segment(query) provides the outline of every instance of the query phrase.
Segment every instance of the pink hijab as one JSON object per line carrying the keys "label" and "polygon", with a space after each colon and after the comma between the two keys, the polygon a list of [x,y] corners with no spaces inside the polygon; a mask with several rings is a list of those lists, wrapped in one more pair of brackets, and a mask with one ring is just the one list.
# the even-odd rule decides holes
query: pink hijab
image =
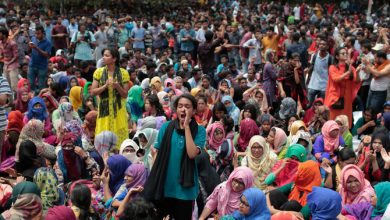
{"label": "pink hijab", "polygon": [[[207,127],[207,139],[209,144],[209,148],[215,151],[216,151],[221,144],[222,144],[225,139],[225,130],[223,126],[220,122],[216,122]],[[219,141],[215,139],[214,134],[216,130],[217,129],[221,130],[223,134],[223,138]]]}
{"label": "pink hijab", "polygon": [[[340,192],[342,199],[342,203],[343,205],[352,204],[356,204],[362,202],[371,202],[371,196],[375,194],[374,190],[371,185],[369,181],[365,179],[364,174],[358,166],[352,164],[346,166],[342,169],[341,176],[341,183]],[[353,193],[347,190],[346,185],[347,185],[347,181],[350,176],[352,176],[356,178],[360,183],[360,191],[356,193]]]}
{"label": "pink hijab", "polygon": [[326,121],[322,128],[322,134],[324,142],[324,148],[325,152],[333,152],[335,148],[337,148],[339,145],[339,135],[335,138],[333,138],[330,136],[330,132],[337,129],[339,130],[340,129],[339,126],[336,121],[332,120]]}
{"label": "pink hijab", "polygon": [[221,216],[233,213],[233,212],[239,208],[240,198],[243,192],[234,192],[232,189],[232,182],[234,178],[243,182],[245,186],[244,190],[249,188],[253,186],[254,180],[253,173],[251,169],[247,167],[239,167],[234,169],[227,180],[216,187],[211,195],[207,199],[206,207],[212,210],[217,209],[219,215]]}
{"label": "pink hijab", "polygon": [[244,152],[246,149],[248,145],[250,140],[253,136],[261,134],[259,128],[256,123],[253,119],[248,118],[243,120],[242,120],[240,124],[240,132],[238,140],[238,150],[242,152]]}
{"label": "pink hijab", "polygon": [[276,127],[274,127],[270,129],[272,130],[275,129],[274,144],[274,152],[278,154],[283,148],[287,141],[287,136],[283,129]]}

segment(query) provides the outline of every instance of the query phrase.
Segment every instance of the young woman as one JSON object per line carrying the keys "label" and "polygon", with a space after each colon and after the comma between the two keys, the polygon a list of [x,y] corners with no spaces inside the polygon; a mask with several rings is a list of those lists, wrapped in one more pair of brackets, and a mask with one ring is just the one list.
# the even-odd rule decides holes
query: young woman
{"label": "young woman", "polygon": [[259,129],[255,121],[249,118],[242,120],[240,124],[240,131],[238,135],[237,142],[237,150],[240,152],[245,152],[251,139],[254,135],[258,135],[260,134]]}
{"label": "young woman", "polygon": [[208,106],[207,97],[203,95],[201,95],[197,97],[197,110],[195,116],[194,116],[198,124],[204,126],[202,127],[206,127],[208,124],[212,116],[212,112],[209,108]]}
{"label": "young woman", "polygon": [[377,125],[376,118],[376,113],[373,111],[374,110],[369,108],[363,111],[363,117],[360,118],[353,127],[352,130],[352,134],[354,135],[358,135],[358,139],[359,138],[363,135],[371,135],[374,131],[374,130]]}
{"label": "young woman", "polygon": [[322,128],[322,135],[321,135],[317,137],[313,146],[313,153],[316,158],[319,162],[324,162],[324,161],[329,164],[334,164],[337,160],[337,156],[336,152],[339,148],[340,146],[344,146],[345,144],[343,139],[340,135],[340,130],[339,126],[335,121],[331,120],[326,122]]}
{"label": "young woman", "polygon": [[352,164],[345,166],[342,170],[340,178],[341,186],[340,192],[342,199],[342,204],[344,205],[361,203],[362,202],[370,202],[375,193],[369,181],[364,178],[364,174],[358,166]]}
{"label": "young woman", "polygon": [[48,209],[53,207],[56,205],[63,205],[65,202],[65,195],[63,191],[59,188],[57,187],[58,185],[58,180],[57,176],[52,168],[44,167],[40,167],[42,168],[37,169],[34,175],[34,181],[37,185],[41,192],[41,199],[44,213],[45,213],[49,210]]}
{"label": "young woman", "polygon": [[208,126],[206,131],[207,135],[208,145],[208,149],[213,150],[211,151],[216,151],[221,144],[222,144],[225,139],[225,130],[222,123],[220,122],[216,122]]}
{"label": "young woman", "polygon": [[74,110],[77,112],[82,105],[83,95],[82,90],[83,92],[83,88],[80,86],[75,86],[71,88],[69,94],[69,98]]}
{"label": "young woman", "polygon": [[152,94],[146,97],[145,98],[145,105],[144,110],[143,117],[151,116],[156,117],[160,116],[164,116],[166,117],[164,110],[161,104],[157,95]]}
{"label": "young woman", "polygon": [[255,219],[259,219],[268,220],[272,217],[267,206],[266,198],[264,194],[260,189],[254,188],[250,188],[245,190],[240,198],[240,205],[239,209],[232,214],[232,217],[236,220],[242,220],[246,219],[248,220]]}
{"label": "young woman", "polygon": [[152,153],[153,149],[153,147],[157,139],[157,137],[159,133],[156,129],[149,128],[145,128],[137,133],[134,137],[138,138],[140,148],[143,150],[143,157],[141,158],[142,162],[146,168],[150,171],[152,168],[154,162]]}
{"label": "young woman", "polygon": [[330,110],[330,119],[333,120],[339,115],[347,115],[349,122],[349,127],[351,127],[353,121],[352,114],[352,103],[355,98],[360,87],[361,83],[358,72],[360,71],[359,67],[356,71],[354,67],[353,67],[349,57],[347,55],[347,49],[343,47],[335,49],[334,58],[334,64],[329,67],[329,78],[325,94],[326,94],[324,103]]}
{"label": "young woman", "polygon": [[338,115],[335,120],[338,125],[339,125],[340,129],[340,134],[343,138],[346,147],[350,147],[352,150],[353,146],[353,141],[352,143],[353,136],[349,130],[349,126],[348,117],[345,115]]}
{"label": "young woman", "polygon": [[241,162],[241,166],[245,166],[250,168],[252,170],[254,178],[254,185],[262,190],[266,189],[265,179],[271,171],[272,168],[277,161],[277,157],[275,153],[270,149],[266,142],[264,138],[258,135],[254,135],[256,136],[252,136],[248,145],[248,149],[245,156]]}
{"label": "young woman", "polygon": [[76,184],[70,193],[70,199],[72,203],[71,209],[72,209],[75,215],[78,220],[98,220],[99,217],[96,212],[95,214],[91,208],[91,203],[92,199],[91,195],[91,191],[88,187],[83,184]]}
{"label": "young woman", "polygon": [[[150,176],[145,185],[144,194],[146,199],[153,201],[159,200],[163,202],[158,207],[160,217],[164,217],[168,214],[176,219],[190,219],[192,214],[192,207],[194,200],[198,197],[199,183],[197,168],[194,160],[206,143],[206,131],[204,127],[198,125],[193,117],[197,104],[195,98],[188,94],[183,94],[176,99],[174,105],[178,118],[172,121],[165,123],[160,129],[157,140],[154,146],[158,151],[156,159],[152,168]],[[166,181],[161,181],[163,177]]]}
{"label": "young woman", "polygon": [[172,115],[172,111],[170,107],[170,98],[167,92],[163,91],[162,91],[158,93],[157,94],[158,98],[161,105],[164,111],[164,114],[168,117],[166,118],[170,119]]}
{"label": "young woman", "polygon": [[47,110],[46,105],[43,99],[39,97],[35,97],[30,100],[30,101],[28,105],[28,110],[25,115],[23,119],[23,123],[27,124],[29,120],[34,119],[40,120],[44,125],[45,130],[46,134],[45,136],[47,136],[52,133],[51,132],[51,128],[52,128],[50,120],[48,114]]}
{"label": "young woman", "polygon": [[144,105],[144,102],[142,92],[143,90],[141,86],[135,85],[129,90],[129,92],[128,93],[126,105],[127,112],[131,115],[131,120],[133,123],[137,123],[138,119],[142,118],[142,114]]}
{"label": "young woman", "polygon": [[[90,93],[93,96],[99,96],[98,111],[98,117],[96,125],[96,135],[103,131],[108,130],[114,132],[118,138],[118,143],[121,143],[128,138],[128,118],[126,110],[126,105],[127,91],[129,90],[128,81],[131,80],[127,71],[119,67],[119,54],[117,50],[113,49],[103,49],[104,54],[103,58],[105,66],[96,70],[94,74],[94,78]],[[119,146],[117,146],[118,150]]]}
{"label": "young woman", "polygon": [[227,215],[232,213],[239,208],[240,202],[240,197],[242,193],[245,189],[251,188],[254,182],[253,173],[251,169],[247,167],[237,167],[230,175],[228,180],[220,184],[216,187],[211,195],[210,195],[203,211],[198,220],[203,220],[210,216],[215,210],[219,216]]}
{"label": "young woman", "polygon": [[234,120],[234,124],[235,126],[238,125],[239,121],[240,111],[238,107],[235,104],[231,96],[230,96],[227,95],[222,97],[221,101],[225,106],[230,117]]}
{"label": "young woman", "polygon": [[264,137],[265,138],[267,138],[271,129],[273,126],[273,117],[269,114],[265,113],[260,116],[260,125],[261,123],[260,130],[260,135]]}
{"label": "young woman", "polygon": [[224,104],[220,102],[216,102],[213,107],[212,112],[212,116],[209,122],[209,125],[215,122],[220,121],[221,121],[224,115],[228,115],[228,112]]}
{"label": "young woman", "polygon": [[339,219],[338,217],[340,213],[342,208],[340,195],[336,192],[332,190],[320,187],[313,187],[312,191],[307,197],[307,205],[310,210],[311,219]]}
{"label": "young woman", "polygon": [[283,129],[276,127],[272,127],[266,140],[270,146],[271,149],[277,154],[279,159],[285,158],[283,157],[285,156],[287,149],[286,143],[287,141],[287,136]]}
{"label": "young woman", "polygon": [[14,101],[13,106],[13,110],[18,110],[22,113],[25,113],[28,109],[28,104],[30,100],[29,93],[27,89],[23,87],[17,90],[17,99]]}

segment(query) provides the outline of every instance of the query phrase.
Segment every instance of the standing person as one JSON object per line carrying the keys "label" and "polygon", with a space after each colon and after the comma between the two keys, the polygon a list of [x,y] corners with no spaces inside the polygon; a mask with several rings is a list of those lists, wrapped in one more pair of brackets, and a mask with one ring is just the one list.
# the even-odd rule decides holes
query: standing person
{"label": "standing person", "polygon": [[330,66],[329,71],[329,78],[326,90],[326,95],[324,103],[330,110],[330,119],[333,120],[339,115],[344,114],[348,116],[349,123],[349,127],[351,127],[353,121],[352,116],[352,103],[356,96],[361,84],[360,78],[355,69],[352,65],[347,63],[349,60],[347,56],[347,51],[343,46],[335,50],[335,60],[334,64]]}
{"label": "standing person", "polygon": [[196,35],[195,31],[191,28],[191,24],[190,21],[187,21],[184,26],[184,28],[180,30],[180,38],[181,44],[180,49],[182,53],[190,53],[191,55],[195,55],[193,54],[195,47],[194,43],[196,36]]}
{"label": "standing person", "polygon": [[94,36],[90,31],[86,30],[86,25],[84,24],[80,24],[79,27],[79,31],[75,33],[72,37],[71,42],[73,47],[75,48],[74,63],[78,66],[80,61],[89,61],[93,60],[92,47],[96,46],[95,45],[96,40]]}
{"label": "standing person", "polygon": [[141,25],[140,21],[137,21],[136,23],[136,27],[132,29],[131,33],[130,34],[131,39],[133,43],[133,49],[137,49],[142,50],[143,53],[145,49],[145,46],[144,41],[146,32],[144,28]]}
{"label": "standing person", "polygon": [[107,25],[103,22],[104,23],[101,23],[98,30],[94,35],[97,44],[95,49],[94,54],[96,62],[102,58],[102,53],[103,49],[108,47],[108,38],[106,29],[105,25]]}
{"label": "standing person", "polygon": [[[108,130],[116,134],[118,138],[117,143],[121,144],[124,140],[128,138],[128,123],[126,108],[126,103],[127,93],[129,89],[128,81],[131,79],[127,71],[119,67],[119,52],[115,49],[103,49],[103,58],[105,66],[97,69],[93,76],[93,81],[90,92],[92,96],[99,96],[98,113],[95,133],[97,136],[100,132]],[[119,145],[116,146],[119,150]]]}
{"label": "standing person", "polygon": [[[201,149],[205,146],[206,138],[206,132],[205,128],[197,124],[193,116],[197,107],[196,101],[194,97],[188,94],[183,94],[177,98],[174,104],[178,117],[177,119],[166,123],[161,127],[157,141],[154,147],[158,150],[157,157],[151,171],[150,177],[145,184],[144,197],[156,203],[160,218],[169,214],[172,218],[179,219],[191,219],[192,211],[192,204],[197,197],[199,192],[199,185],[197,167],[194,160],[196,156],[200,154]],[[181,164],[178,166],[179,160]]]}
{"label": "standing person", "polygon": [[0,28],[0,38],[2,50],[4,62],[4,66],[3,73],[12,89],[13,92],[16,92],[17,86],[18,80],[19,82],[18,75],[19,70],[18,53],[18,48],[16,42],[8,37],[8,30],[4,28]]}
{"label": "standing person", "polygon": [[[31,87],[31,91],[36,92],[37,95],[40,90],[46,87],[47,77],[48,63],[48,59],[50,55],[52,44],[46,39],[45,34],[44,28],[41,26],[37,26],[35,29],[35,37],[32,38],[30,44],[29,42],[29,47],[31,51],[31,57],[29,65],[29,70],[28,77]],[[36,82],[36,81],[38,81],[38,87]]]}
{"label": "standing person", "polygon": [[55,50],[56,51],[60,49],[67,49],[69,45],[68,32],[67,28],[63,25],[62,24],[62,17],[60,16],[58,16],[56,25],[53,28],[51,32],[51,36],[53,44],[53,46]]}
{"label": "standing person", "polygon": [[9,98],[12,94],[11,90],[7,81],[4,77],[0,76],[0,159],[5,135],[5,132],[7,125],[6,108],[2,106],[6,105]]}

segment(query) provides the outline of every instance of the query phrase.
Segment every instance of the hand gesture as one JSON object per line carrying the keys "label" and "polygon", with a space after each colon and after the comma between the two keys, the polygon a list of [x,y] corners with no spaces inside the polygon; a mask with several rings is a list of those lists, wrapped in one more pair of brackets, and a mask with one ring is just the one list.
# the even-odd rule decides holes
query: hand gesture
{"label": "hand gesture", "polygon": [[114,89],[118,89],[120,86],[120,84],[116,81],[112,83],[112,85]]}
{"label": "hand gesture", "polygon": [[9,176],[13,177],[17,177],[17,173],[15,169],[11,168],[7,168],[6,170],[5,168],[5,172],[9,174]]}
{"label": "hand gesture", "polygon": [[329,159],[325,158],[323,158],[322,161],[321,165],[322,164],[324,164],[331,165],[331,161]]}
{"label": "hand gesture", "polygon": [[101,180],[104,184],[108,184],[110,179],[110,177],[109,172],[107,168],[105,168],[101,176],[100,175]]}
{"label": "hand gesture", "polygon": [[190,121],[191,121],[191,117],[190,113],[188,109],[185,109],[185,114],[186,114],[183,126],[184,128],[189,127]]}
{"label": "hand gesture", "polygon": [[77,146],[76,146],[74,150],[76,154],[83,158],[87,156],[85,152],[81,147]]}
{"label": "hand gesture", "polygon": [[295,69],[297,69],[301,68],[302,65],[300,61],[298,61],[296,65]]}
{"label": "hand gesture", "polygon": [[138,186],[134,188],[131,188],[130,190],[131,192],[136,193],[142,192],[144,188],[142,186]]}
{"label": "hand gesture", "polygon": [[281,91],[280,94],[281,97],[284,98],[286,97],[286,95],[285,91]]}
{"label": "hand gesture", "polygon": [[19,183],[26,181],[26,178],[22,176],[18,176],[16,179],[16,184]]}
{"label": "hand gesture", "polygon": [[390,157],[388,153],[387,153],[385,148],[382,148],[380,152],[383,160],[386,162],[384,163],[390,164]]}
{"label": "hand gesture", "polygon": [[369,127],[373,127],[377,125],[376,124],[374,120],[372,120],[367,123],[367,124]]}
{"label": "hand gesture", "polygon": [[330,165],[329,167],[329,164],[325,163],[321,163],[321,168],[323,168],[327,174],[331,174],[332,173],[332,169]]}
{"label": "hand gesture", "polygon": [[290,162],[290,158],[284,158],[281,163],[281,167],[283,168]]}
{"label": "hand gesture", "polygon": [[112,86],[113,84],[113,79],[112,78],[108,78],[106,82],[107,87],[108,86]]}

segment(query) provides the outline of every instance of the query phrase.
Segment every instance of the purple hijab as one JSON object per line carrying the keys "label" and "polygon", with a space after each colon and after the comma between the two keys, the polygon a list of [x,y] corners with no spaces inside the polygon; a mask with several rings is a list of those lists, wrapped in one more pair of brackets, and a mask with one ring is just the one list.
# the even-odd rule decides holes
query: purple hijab
{"label": "purple hijab", "polygon": [[124,178],[126,169],[131,165],[131,162],[123,156],[121,155],[114,155],[110,157],[109,157],[107,161],[107,164],[110,171],[110,174],[109,187],[112,193],[115,194],[123,183],[124,183]]}
{"label": "purple hijab", "polygon": [[126,185],[127,189],[129,189],[141,186],[143,187],[147,179],[149,174],[147,168],[142,164],[133,164],[129,166],[125,172],[125,175],[130,176],[134,179],[133,180],[130,184]]}

